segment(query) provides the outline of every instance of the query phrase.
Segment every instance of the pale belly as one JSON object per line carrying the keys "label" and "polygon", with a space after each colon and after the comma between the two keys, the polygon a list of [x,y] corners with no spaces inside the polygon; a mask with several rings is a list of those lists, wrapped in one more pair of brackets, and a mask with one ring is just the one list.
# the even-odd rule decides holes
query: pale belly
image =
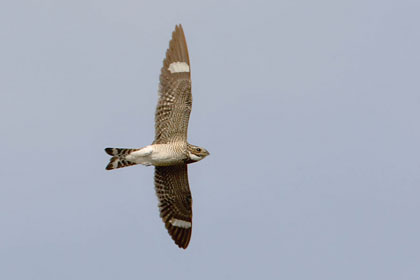
{"label": "pale belly", "polygon": [[165,144],[156,144],[150,145],[145,147],[126,156],[126,159],[130,161],[138,164],[160,166],[169,166],[178,164],[183,163],[186,158],[185,153],[180,152],[180,149],[174,149],[173,145]]}

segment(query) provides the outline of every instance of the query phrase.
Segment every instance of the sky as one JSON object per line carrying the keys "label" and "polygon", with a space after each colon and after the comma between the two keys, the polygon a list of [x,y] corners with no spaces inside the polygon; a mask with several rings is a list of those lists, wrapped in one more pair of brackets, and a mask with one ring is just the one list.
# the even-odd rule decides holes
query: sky
{"label": "sky", "polygon": [[[191,1],[76,0],[72,1],[23,0],[0,2],[0,143],[2,148],[0,164],[0,279],[16,280],[125,279],[341,279],[420,279],[420,128],[420,72],[419,1],[401,0],[335,1],[321,0],[241,1],[237,0]],[[177,23],[182,23],[189,47],[192,73],[193,107],[189,129],[189,142],[206,148],[212,154],[204,160],[189,166],[189,178],[193,199],[193,234],[188,250],[179,249],[170,238],[159,216],[153,182],[153,167],[136,166],[112,171],[104,170],[109,158],[102,149],[106,147],[138,148],[150,144],[154,136],[154,112],[157,101],[158,76],[172,31]]]}

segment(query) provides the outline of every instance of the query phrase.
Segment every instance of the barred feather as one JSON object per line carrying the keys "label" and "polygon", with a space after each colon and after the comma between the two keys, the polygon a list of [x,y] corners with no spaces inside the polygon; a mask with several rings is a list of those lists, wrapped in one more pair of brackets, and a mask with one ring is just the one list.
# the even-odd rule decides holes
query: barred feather
{"label": "barred feather", "polygon": [[105,151],[108,154],[112,156],[109,163],[106,167],[106,170],[111,170],[125,167],[135,165],[136,163],[126,160],[126,156],[133,152],[140,150],[138,149],[133,149],[113,148],[106,148]]}

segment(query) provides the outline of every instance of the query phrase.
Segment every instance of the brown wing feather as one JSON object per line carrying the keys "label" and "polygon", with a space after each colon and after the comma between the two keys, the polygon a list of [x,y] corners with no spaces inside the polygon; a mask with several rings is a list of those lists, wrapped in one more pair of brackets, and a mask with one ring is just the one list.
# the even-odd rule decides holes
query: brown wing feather
{"label": "brown wing feather", "polygon": [[[192,199],[188,181],[187,165],[176,165],[174,166],[155,167],[155,187],[159,202],[160,215],[171,237],[180,248],[187,248],[191,237],[192,221]],[[178,222],[189,226],[175,226]]]}
{"label": "brown wing feather", "polygon": [[178,62],[187,63],[190,70],[188,50],[184,33],[181,25],[177,25],[173,33],[161,70],[159,89],[159,99],[155,116],[155,143],[165,143],[179,141],[186,141],[187,137],[188,123],[192,105],[191,84],[190,71],[186,72],[171,73],[169,70],[171,63]]}

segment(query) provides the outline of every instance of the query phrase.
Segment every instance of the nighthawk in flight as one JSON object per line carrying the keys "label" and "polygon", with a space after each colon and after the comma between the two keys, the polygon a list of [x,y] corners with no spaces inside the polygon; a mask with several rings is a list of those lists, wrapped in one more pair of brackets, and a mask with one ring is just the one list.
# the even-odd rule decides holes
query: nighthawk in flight
{"label": "nighthawk in flight", "polygon": [[159,202],[160,215],[170,235],[177,245],[182,248],[187,248],[191,237],[192,223],[192,199],[189,187],[187,171],[187,164],[197,162],[209,155],[208,151],[201,147],[189,144],[187,140],[188,125],[192,104],[190,69],[190,63],[185,36],[181,25],[176,25],[161,69],[159,89],[159,98],[155,115],[155,139],[152,144],[142,148],[136,149],[106,148],[105,152],[112,156],[106,168],[108,170],[139,164],[155,166],[155,187]]}

